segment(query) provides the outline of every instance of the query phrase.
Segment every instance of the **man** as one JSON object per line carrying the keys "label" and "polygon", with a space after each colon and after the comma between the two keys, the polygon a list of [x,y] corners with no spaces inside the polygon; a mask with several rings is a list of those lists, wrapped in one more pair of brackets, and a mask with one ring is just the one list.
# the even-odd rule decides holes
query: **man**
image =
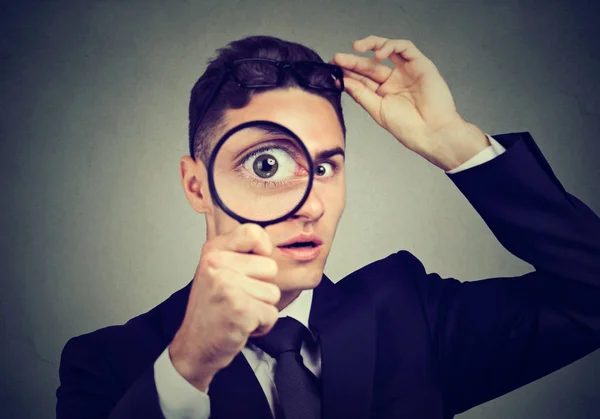
{"label": "man", "polygon": [[[345,203],[344,145],[345,129],[339,93],[292,63],[303,60],[323,63],[316,53],[306,47],[270,37],[248,37],[223,48],[193,89],[190,104],[190,156],[182,157],[180,168],[183,189],[192,208],[206,217],[207,238],[192,282],[152,310],[127,322],[71,339],[63,350],[57,399],[57,418],[268,418],[448,418],[537,379],[594,351],[600,346],[600,220],[587,206],[564,190],[528,132],[490,137],[458,114],[449,89],[432,62],[409,41],[370,36],[353,43],[357,52],[374,51],[375,58],[337,53],[329,66],[316,63],[311,70],[335,77],[335,65],[342,68],[344,90],[403,145],[446,172],[505,247],[536,270],[517,278],[496,278],[464,283],[427,272],[416,257],[404,250],[366,266],[335,284],[322,274]],[[217,139],[234,126],[252,120],[269,120],[288,127],[304,141],[315,161],[314,186],[305,204],[287,220],[262,228],[253,224],[240,225],[212,201],[205,164]],[[240,60],[257,57],[274,60],[244,69]],[[286,349],[274,348],[286,341],[295,341]],[[394,69],[379,63],[389,57]]]}

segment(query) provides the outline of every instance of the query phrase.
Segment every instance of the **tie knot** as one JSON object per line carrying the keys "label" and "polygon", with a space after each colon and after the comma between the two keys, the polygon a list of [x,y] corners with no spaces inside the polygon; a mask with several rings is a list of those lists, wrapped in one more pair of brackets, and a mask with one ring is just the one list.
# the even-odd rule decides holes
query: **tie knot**
{"label": "tie knot", "polygon": [[263,336],[251,339],[251,342],[257,346],[272,357],[276,358],[282,353],[291,351],[299,353],[304,340],[310,337],[310,332],[306,327],[296,320],[290,317],[284,317],[277,320],[274,326],[269,333]]}

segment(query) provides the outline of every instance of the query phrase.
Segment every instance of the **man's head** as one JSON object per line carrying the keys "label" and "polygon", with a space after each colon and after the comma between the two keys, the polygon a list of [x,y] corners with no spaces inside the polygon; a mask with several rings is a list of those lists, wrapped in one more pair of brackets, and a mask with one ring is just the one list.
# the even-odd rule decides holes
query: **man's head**
{"label": "man's head", "polygon": [[[225,80],[218,93],[198,123],[198,117],[221,75],[224,66],[236,60],[248,58],[265,58],[281,61],[310,61],[323,62],[316,52],[302,45],[264,36],[255,36],[236,41],[221,49],[193,88],[189,107],[190,127],[189,135],[191,155],[181,158],[181,174],[184,190],[191,205],[197,212],[205,214],[208,238],[227,233],[240,225],[217,206],[210,195],[206,168],[210,152],[220,137],[228,130],[244,122],[256,120],[270,120],[291,129],[302,139],[313,158],[325,151],[345,148],[345,128],[339,92],[330,92],[301,87],[293,75],[285,70],[283,82],[277,87],[250,89],[239,87],[231,77]],[[323,242],[319,255],[311,261],[296,260],[280,249],[276,249],[272,256],[278,263],[279,273],[276,283],[284,292],[315,287],[319,283],[345,203],[345,186],[344,155],[338,154],[315,160],[316,173],[311,193],[303,207],[286,221],[265,228],[275,246],[279,245],[300,234],[314,234]],[[250,69],[255,72],[260,72],[260,66]],[[261,78],[261,74],[252,73],[252,77]]]}

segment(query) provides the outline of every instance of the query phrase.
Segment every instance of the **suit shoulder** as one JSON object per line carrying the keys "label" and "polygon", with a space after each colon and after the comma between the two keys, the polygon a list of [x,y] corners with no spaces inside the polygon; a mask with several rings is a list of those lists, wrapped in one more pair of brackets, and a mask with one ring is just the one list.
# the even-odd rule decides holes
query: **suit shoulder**
{"label": "suit shoulder", "polygon": [[61,366],[71,364],[102,365],[107,368],[127,382],[135,378],[139,373],[152,364],[169,343],[163,332],[163,322],[169,311],[174,309],[179,303],[174,304],[174,296],[181,294],[182,289],[164,301],[146,312],[132,318],[123,324],[104,327],[94,331],[73,337],[65,344],[61,356]]}
{"label": "suit shoulder", "polygon": [[338,282],[338,285],[346,289],[370,290],[385,289],[392,287],[404,286],[414,283],[415,278],[420,277],[426,274],[424,266],[416,256],[406,250],[401,250],[384,258],[375,261],[351,273]]}
{"label": "suit shoulder", "polygon": [[152,335],[155,331],[158,325],[156,313],[160,306],[160,304],[146,312],[129,319],[126,323],[111,325],[73,337],[67,343],[67,345],[80,348],[89,347],[94,347],[100,349],[116,344],[121,344],[126,345],[133,342],[141,335]]}
{"label": "suit shoulder", "polygon": [[443,278],[437,273],[428,273],[424,265],[417,257],[407,250],[401,250],[382,259],[373,262],[361,268],[345,277],[337,283],[344,291],[360,293],[370,296],[379,301],[392,299],[401,296],[404,301],[427,301],[438,300],[444,294],[455,289],[461,282],[453,278]]}

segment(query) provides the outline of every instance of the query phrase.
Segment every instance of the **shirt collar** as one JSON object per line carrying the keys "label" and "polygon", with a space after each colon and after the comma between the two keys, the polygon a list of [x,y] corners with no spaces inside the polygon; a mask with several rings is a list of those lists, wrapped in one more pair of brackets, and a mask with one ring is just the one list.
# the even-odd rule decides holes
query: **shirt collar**
{"label": "shirt collar", "polygon": [[313,289],[308,289],[302,291],[295,300],[294,300],[283,309],[279,314],[279,318],[288,316],[298,321],[302,324],[309,330],[309,318],[312,302],[313,293]]}

